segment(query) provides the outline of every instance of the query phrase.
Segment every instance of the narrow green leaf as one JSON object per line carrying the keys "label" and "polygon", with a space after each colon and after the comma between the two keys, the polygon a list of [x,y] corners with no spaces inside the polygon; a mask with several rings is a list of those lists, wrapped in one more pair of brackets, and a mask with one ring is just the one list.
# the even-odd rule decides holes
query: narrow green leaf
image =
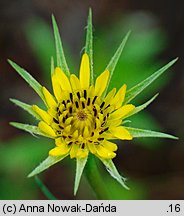
{"label": "narrow green leaf", "polygon": [[134,110],[124,117],[124,119],[129,117],[135,114],[136,114],[146,108],[149,104],[155,100],[155,98],[160,94],[157,94],[150,99],[150,100],[143,104],[135,108]]}
{"label": "narrow green leaf", "polygon": [[125,184],[126,179],[121,176],[115,166],[112,160],[110,159],[105,159],[99,158],[105,166],[110,175],[120,183],[125,189],[129,189]]}
{"label": "narrow green leaf", "polygon": [[11,125],[19,129],[23,130],[32,134],[32,135],[36,134],[34,135],[39,135],[44,136],[50,138],[52,138],[46,134],[45,134],[39,130],[40,129],[36,126],[31,125],[27,124],[20,123],[16,122],[10,122],[10,126]]}
{"label": "narrow green leaf", "polygon": [[55,68],[54,67],[54,59],[52,55],[51,60],[51,77],[53,73]]}
{"label": "narrow green leaf", "polygon": [[62,68],[63,71],[68,75],[70,75],[69,69],[67,65],[64,53],[61,39],[58,27],[54,16],[52,14],[52,19],[54,34],[55,42],[56,52],[57,62],[57,66]]}
{"label": "narrow green leaf", "polygon": [[45,196],[50,200],[57,200],[57,199],[48,189],[40,179],[40,177],[39,179],[36,175],[35,177],[35,181],[38,186]]}
{"label": "narrow green leaf", "polygon": [[129,102],[134,98],[140,93],[155,80],[162,74],[178,60],[178,58],[175,59],[171,61],[160,69],[144,80],[138,84],[127,91],[125,98],[125,102],[124,102],[125,104]]}
{"label": "narrow green leaf", "polygon": [[74,195],[76,195],[79,185],[82,174],[87,161],[87,156],[86,158],[78,159],[77,157],[76,162],[76,173],[75,178],[74,191]]}
{"label": "narrow green leaf", "polygon": [[38,166],[27,176],[29,177],[27,178],[32,177],[38,174],[47,169],[51,166],[64,159],[67,155],[63,155],[65,156],[59,156],[55,157],[49,156]]}
{"label": "narrow green leaf", "polygon": [[16,105],[20,107],[36,118],[36,119],[41,120],[39,116],[40,115],[36,115],[38,114],[34,112],[31,105],[27,104],[16,99],[11,99],[10,97],[10,101],[14,103]]}
{"label": "narrow green leaf", "polygon": [[106,68],[108,71],[109,69],[110,75],[106,89],[104,93],[105,96],[108,89],[109,84],[113,74],[115,68],[119,59],[124,48],[128,38],[130,34],[130,31],[129,31],[124,38],[121,43],[114,55],[111,59],[109,63]]}
{"label": "narrow green leaf", "polygon": [[8,60],[9,64],[13,67],[24,80],[32,87],[44,102],[45,102],[45,100],[44,96],[42,92],[42,87],[28,72],[22,68],[12,61],[10,60]]}
{"label": "narrow green leaf", "polygon": [[88,21],[87,26],[86,41],[85,48],[85,52],[88,54],[90,62],[90,69],[91,82],[92,86],[94,82],[93,67],[93,34],[92,19],[92,12],[90,8],[89,10]]}
{"label": "narrow green leaf", "polygon": [[172,135],[167,134],[165,133],[157,132],[149,130],[139,129],[137,128],[125,127],[130,133],[134,138],[139,137],[152,137],[165,138],[174,139],[178,139],[178,138]]}

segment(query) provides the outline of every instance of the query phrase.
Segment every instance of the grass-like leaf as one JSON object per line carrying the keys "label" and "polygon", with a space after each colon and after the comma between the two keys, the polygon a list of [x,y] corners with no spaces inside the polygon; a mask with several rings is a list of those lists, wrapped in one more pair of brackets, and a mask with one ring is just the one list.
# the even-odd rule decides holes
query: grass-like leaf
{"label": "grass-like leaf", "polygon": [[53,15],[52,16],[52,20],[54,33],[55,43],[56,51],[57,65],[59,68],[60,66],[62,70],[68,75],[70,74],[69,70],[65,57],[63,48],[61,39],[58,27],[55,19]]}
{"label": "grass-like leaf", "polygon": [[116,167],[111,159],[104,159],[100,158],[100,159],[105,166],[110,175],[120,183],[124,188],[128,190],[129,188],[125,185],[125,181],[126,179],[121,176],[116,168]]}
{"label": "grass-like leaf", "polygon": [[10,60],[8,60],[9,64],[13,67],[24,80],[32,87],[44,102],[45,102],[45,100],[44,96],[42,92],[42,87],[28,72],[12,61]]}
{"label": "grass-like leaf", "polygon": [[166,134],[167,133],[156,132],[154,131],[141,129],[137,128],[125,127],[130,133],[134,138],[139,137],[139,138],[142,137],[150,137],[165,138],[174,139],[178,139],[178,138],[172,135]]}
{"label": "grass-like leaf", "polygon": [[111,59],[109,63],[106,68],[108,71],[109,69],[110,75],[106,89],[104,93],[104,95],[106,95],[106,91],[107,92],[110,81],[113,75],[114,70],[117,64],[122,52],[124,48],[128,38],[130,34],[130,32],[128,32],[122,41],[120,45],[114,55]]}
{"label": "grass-like leaf", "polygon": [[148,86],[162,74],[175,63],[178,59],[177,57],[176,59],[175,59],[171,61],[160,69],[144,80],[135,86],[128,90],[126,94],[124,104],[128,103],[133,99],[139,94]]}
{"label": "grass-like leaf", "polygon": [[52,138],[47,135],[47,134],[42,133],[37,126],[33,126],[33,125],[26,124],[15,122],[10,122],[10,126],[11,125],[19,129],[23,130],[32,134],[33,136],[33,134],[38,135],[44,136],[50,138]]}
{"label": "grass-like leaf", "polygon": [[87,161],[87,157],[85,158],[79,159],[78,157],[76,160],[76,173],[75,178],[74,191],[74,195],[76,195],[79,185],[82,174]]}
{"label": "grass-like leaf", "polygon": [[36,115],[38,114],[34,112],[31,105],[27,104],[16,99],[10,99],[11,102],[20,107],[36,118],[36,119],[41,120],[39,116],[40,115]]}
{"label": "grass-like leaf", "polygon": [[50,200],[57,200],[57,199],[48,189],[40,179],[40,177],[39,179],[36,175],[35,177],[35,181],[38,186],[45,196]]}
{"label": "grass-like leaf", "polygon": [[28,177],[32,177],[38,174],[47,169],[51,166],[55,164],[65,158],[67,155],[63,155],[65,156],[59,156],[55,157],[49,156],[38,166],[28,175]]}
{"label": "grass-like leaf", "polygon": [[90,80],[92,85],[94,81],[93,68],[93,33],[92,18],[92,13],[91,9],[89,9],[89,13],[88,17],[87,28],[86,38],[85,51],[88,55],[89,56],[90,64],[90,77],[91,75]]}
{"label": "grass-like leaf", "polygon": [[155,98],[160,94],[157,94],[154,96],[149,100],[143,104],[135,108],[134,110],[124,117],[124,119],[129,117],[141,111],[146,108],[149,104],[155,100]]}

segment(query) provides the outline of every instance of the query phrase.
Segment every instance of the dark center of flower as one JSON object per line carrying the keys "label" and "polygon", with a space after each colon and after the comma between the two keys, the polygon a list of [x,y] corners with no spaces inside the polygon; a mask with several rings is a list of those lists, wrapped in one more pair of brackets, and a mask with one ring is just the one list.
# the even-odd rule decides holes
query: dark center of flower
{"label": "dark center of flower", "polygon": [[84,111],[80,111],[77,113],[77,117],[79,121],[85,121],[87,119],[87,115]]}

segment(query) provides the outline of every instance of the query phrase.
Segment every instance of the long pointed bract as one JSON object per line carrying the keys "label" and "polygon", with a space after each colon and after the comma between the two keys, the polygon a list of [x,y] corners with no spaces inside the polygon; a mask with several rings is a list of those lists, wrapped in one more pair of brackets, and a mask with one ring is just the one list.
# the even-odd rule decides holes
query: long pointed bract
{"label": "long pointed bract", "polygon": [[14,122],[10,122],[10,126],[11,125],[19,129],[23,130],[32,134],[33,136],[33,134],[38,135],[44,136],[49,138],[53,138],[44,133],[40,131],[40,129],[36,126],[22,123]]}
{"label": "long pointed bract", "polygon": [[65,158],[67,155],[63,155],[65,156],[59,156],[55,157],[49,156],[38,166],[28,175],[28,177],[32,177],[42,172],[47,169],[51,166],[55,164]]}
{"label": "long pointed bract", "polygon": [[52,14],[52,20],[54,33],[55,43],[56,50],[57,66],[59,67],[68,75],[70,74],[69,70],[65,57],[64,53],[61,39],[58,27],[54,16]]}
{"label": "long pointed bract", "polygon": [[91,83],[93,86],[94,81],[93,66],[93,33],[92,18],[92,12],[90,8],[89,11],[88,20],[87,27],[86,38],[85,51],[88,55],[89,56],[90,66],[90,75],[91,73],[90,78]]}
{"label": "long pointed bract", "polygon": [[42,87],[38,82],[38,81],[33,78],[28,72],[12,61],[10,60],[8,60],[9,64],[13,67],[24,80],[31,86],[44,102],[45,102],[45,100],[44,96],[42,92]]}
{"label": "long pointed bract", "polygon": [[172,135],[164,133],[154,131],[141,129],[137,128],[125,127],[123,127],[129,131],[133,138],[140,137],[138,138],[143,137],[150,137],[165,138],[174,139],[178,139],[178,138]]}
{"label": "long pointed bract", "polygon": [[126,94],[124,104],[128,103],[133,99],[139,94],[148,86],[155,80],[164,72],[175,63],[178,59],[177,57],[176,59],[175,59],[171,61],[160,69],[144,80],[135,86],[128,90]]}
{"label": "long pointed bract", "polygon": [[79,159],[78,157],[76,160],[76,173],[75,178],[74,191],[74,195],[76,195],[79,185],[82,174],[87,161],[87,157],[85,158]]}
{"label": "long pointed bract", "polygon": [[106,95],[106,91],[107,92],[110,81],[113,75],[114,70],[117,64],[122,52],[124,48],[128,38],[130,34],[130,31],[129,31],[124,38],[118,48],[114,55],[111,59],[109,63],[106,68],[110,73],[109,79],[108,82],[106,89],[104,93],[104,95]]}

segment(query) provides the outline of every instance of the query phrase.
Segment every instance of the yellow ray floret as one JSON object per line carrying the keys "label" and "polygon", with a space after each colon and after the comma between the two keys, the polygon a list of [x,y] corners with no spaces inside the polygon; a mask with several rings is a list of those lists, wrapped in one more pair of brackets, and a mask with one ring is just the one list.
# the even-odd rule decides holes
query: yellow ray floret
{"label": "yellow ray floret", "polygon": [[87,54],[85,54],[87,53],[83,54],[80,67],[80,82],[81,86],[83,89],[87,89],[89,87],[90,81],[90,71],[89,58]]}

